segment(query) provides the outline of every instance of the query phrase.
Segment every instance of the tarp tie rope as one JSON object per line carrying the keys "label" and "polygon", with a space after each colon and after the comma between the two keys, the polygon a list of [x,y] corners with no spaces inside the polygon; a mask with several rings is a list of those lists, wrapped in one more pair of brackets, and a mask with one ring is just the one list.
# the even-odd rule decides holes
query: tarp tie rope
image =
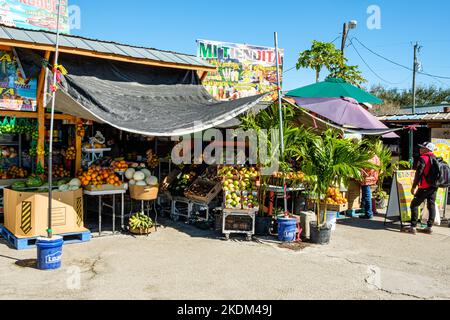
{"label": "tarp tie rope", "polygon": [[416,124],[414,125],[407,126],[403,129],[413,131],[417,131],[418,129],[417,127],[419,126]]}

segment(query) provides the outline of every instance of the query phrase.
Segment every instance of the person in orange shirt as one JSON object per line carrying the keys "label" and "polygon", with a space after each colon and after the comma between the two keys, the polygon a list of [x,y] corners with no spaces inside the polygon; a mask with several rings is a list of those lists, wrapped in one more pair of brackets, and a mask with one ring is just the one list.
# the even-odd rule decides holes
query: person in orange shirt
{"label": "person in orange shirt", "polygon": [[[362,171],[362,175],[363,179],[361,183],[362,191],[362,197],[365,215],[359,217],[362,219],[367,219],[369,220],[373,218],[374,213],[372,193],[372,189],[371,188],[377,184],[379,179],[379,169],[366,169]],[[375,155],[369,162],[375,166],[380,168],[381,162],[379,157]]]}

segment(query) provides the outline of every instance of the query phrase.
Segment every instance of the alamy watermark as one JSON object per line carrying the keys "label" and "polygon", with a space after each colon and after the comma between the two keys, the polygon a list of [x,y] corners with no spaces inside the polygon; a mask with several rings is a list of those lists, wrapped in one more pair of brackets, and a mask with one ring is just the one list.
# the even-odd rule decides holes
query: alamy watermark
{"label": "alamy watermark", "polygon": [[66,274],[67,272],[68,278],[67,276],[66,283],[67,289],[73,291],[82,289],[81,288],[81,278],[82,272],[80,268],[75,266],[68,268]]}
{"label": "alamy watermark", "polygon": [[81,19],[81,8],[77,5],[71,5],[68,7],[69,21],[69,26],[70,30],[80,30],[82,26]]}
{"label": "alamy watermark", "polygon": [[280,165],[280,153],[281,135],[279,129],[267,130],[233,130],[229,129],[224,132],[217,129],[211,129],[191,135],[173,137],[172,141],[177,142],[176,146],[173,148],[171,156],[172,160],[175,165],[199,165],[203,164],[214,165],[257,165],[261,166],[261,172],[263,176],[270,176],[279,171]]}
{"label": "alamy watermark", "polygon": [[379,267],[375,266],[369,266],[367,270],[368,276],[366,280],[367,283],[369,287],[369,289],[374,290],[380,290],[382,287],[381,270]]}
{"label": "alamy watermark", "polygon": [[380,30],[382,27],[382,19],[381,10],[380,6],[376,5],[370,5],[367,9],[367,13],[369,16],[367,20],[367,28],[370,30]]}

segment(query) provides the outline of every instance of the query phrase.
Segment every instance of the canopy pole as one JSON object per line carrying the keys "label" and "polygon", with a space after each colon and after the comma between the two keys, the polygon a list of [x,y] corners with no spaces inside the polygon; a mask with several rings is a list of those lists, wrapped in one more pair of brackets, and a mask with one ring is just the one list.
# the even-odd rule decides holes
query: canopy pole
{"label": "canopy pole", "polygon": [[[277,80],[278,101],[279,107],[280,134],[281,148],[281,159],[284,159],[285,155],[284,131],[284,120],[282,107],[281,84],[280,56],[279,52],[278,43],[278,32],[274,32],[274,37],[276,56]],[[286,215],[288,212],[288,206],[287,191],[286,178],[283,179],[284,201],[284,211]]]}
{"label": "canopy pole", "polygon": [[57,80],[57,70],[59,54],[60,28],[61,4],[61,0],[58,0],[57,26],[56,43],[53,71],[52,98],[51,114],[50,121],[49,147],[48,170],[49,197],[48,220],[48,229],[47,231],[49,240],[53,237],[52,223],[52,219],[53,189],[53,172],[52,168],[53,164],[53,149],[54,129],[55,107],[56,100]]}

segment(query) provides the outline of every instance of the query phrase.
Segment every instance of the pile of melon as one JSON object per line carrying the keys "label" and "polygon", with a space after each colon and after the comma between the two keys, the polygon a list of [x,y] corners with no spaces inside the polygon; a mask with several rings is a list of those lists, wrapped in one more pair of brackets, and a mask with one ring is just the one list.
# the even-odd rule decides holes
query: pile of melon
{"label": "pile of melon", "polygon": [[129,181],[129,186],[141,186],[145,187],[149,186],[153,187],[158,185],[158,180],[156,177],[152,176],[151,172],[147,169],[140,169],[130,168],[125,172],[125,176]]}

